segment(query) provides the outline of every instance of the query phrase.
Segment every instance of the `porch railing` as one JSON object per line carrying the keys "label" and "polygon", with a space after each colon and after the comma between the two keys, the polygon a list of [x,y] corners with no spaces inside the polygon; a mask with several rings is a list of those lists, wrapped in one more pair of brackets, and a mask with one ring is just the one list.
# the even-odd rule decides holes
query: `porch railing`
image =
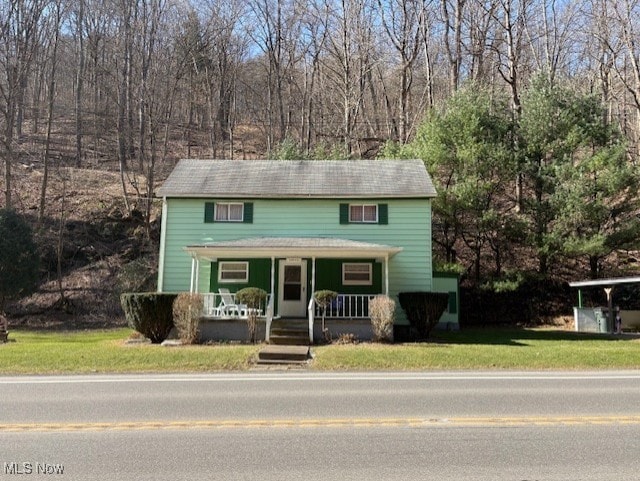
{"label": "porch railing", "polygon": [[[218,293],[203,293],[203,316],[206,318],[229,319],[236,318],[247,318],[248,312],[246,306],[236,303],[235,293],[230,294],[232,302],[232,306],[226,305],[222,301],[222,295]],[[271,295],[267,295],[267,298],[263,304],[258,307],[258,317],[268,317],[270,312],[273,318],[273,305],[271,299]],[[236,307],[232,307],[234,304]]]}
{"label": "porch railing", "polygon": [[[338,297],[326,308],[325,319],[369,319],[369,300],[374,298],[378,294],[338,294]],[[314,316],[321,317],[323,313],[321,306],[315,304]]]}

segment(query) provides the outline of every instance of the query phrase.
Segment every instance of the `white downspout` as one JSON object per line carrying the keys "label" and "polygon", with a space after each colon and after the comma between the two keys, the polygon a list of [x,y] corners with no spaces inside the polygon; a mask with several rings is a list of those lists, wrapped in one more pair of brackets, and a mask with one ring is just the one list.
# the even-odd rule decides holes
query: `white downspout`
{"label": "white downspout", "polygon": [[194,279],[196,267],[196,258],[192,257],[191,271],[190,286],[190,293],[193,294],[194,292],[195,283]]}
{"label": "white downspout", "polygon": [[164,285],[164,271],[165,257],[166,245],[167,227],[168,205],[166,197],[163,197],[163,202],[161,220],[161,231],[159,251],[158,279],[157,288],[157,292],[162,292]]}

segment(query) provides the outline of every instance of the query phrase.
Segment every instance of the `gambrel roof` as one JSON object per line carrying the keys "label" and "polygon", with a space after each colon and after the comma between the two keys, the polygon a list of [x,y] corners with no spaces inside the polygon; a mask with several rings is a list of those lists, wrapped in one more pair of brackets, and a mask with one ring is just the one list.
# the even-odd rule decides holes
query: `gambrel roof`
{"label": "gambrel roof", "polygon": [[279,160],[208,160],[186,159],[180,161],[167,179],[157,192],[157,196],[166,197],[255,198],[431,198],[436,196],[436,191],[422,160],[329,160],[307,161]]}

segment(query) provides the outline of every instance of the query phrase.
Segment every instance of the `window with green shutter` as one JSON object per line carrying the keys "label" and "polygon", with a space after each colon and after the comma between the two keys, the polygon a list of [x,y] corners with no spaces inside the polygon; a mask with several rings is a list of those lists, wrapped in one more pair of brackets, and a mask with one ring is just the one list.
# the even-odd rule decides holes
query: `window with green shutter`
{"label": "window with green shutter", "polygon": [[340,224],[380,224],[384,225],[388,224],[388,204],[368,204],[364,203],[360,204],[348,204],[340,203]]}
{"label": "window with green shutter", "polygon": [[205,223],[223,222],[224,223],[230,222],[253,223],[253,203],[231,202],[205,202]]}

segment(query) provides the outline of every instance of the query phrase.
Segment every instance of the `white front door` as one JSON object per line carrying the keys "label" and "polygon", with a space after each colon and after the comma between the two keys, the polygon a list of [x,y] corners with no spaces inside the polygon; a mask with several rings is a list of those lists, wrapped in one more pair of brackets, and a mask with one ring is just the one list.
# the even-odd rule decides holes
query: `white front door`
{"label": "white front door", "polygon": [[282,317],[306,317],[307,301],[306,289],[307,281],[307,260],[281,260],[279,266],[278,306],[278,314]]}

